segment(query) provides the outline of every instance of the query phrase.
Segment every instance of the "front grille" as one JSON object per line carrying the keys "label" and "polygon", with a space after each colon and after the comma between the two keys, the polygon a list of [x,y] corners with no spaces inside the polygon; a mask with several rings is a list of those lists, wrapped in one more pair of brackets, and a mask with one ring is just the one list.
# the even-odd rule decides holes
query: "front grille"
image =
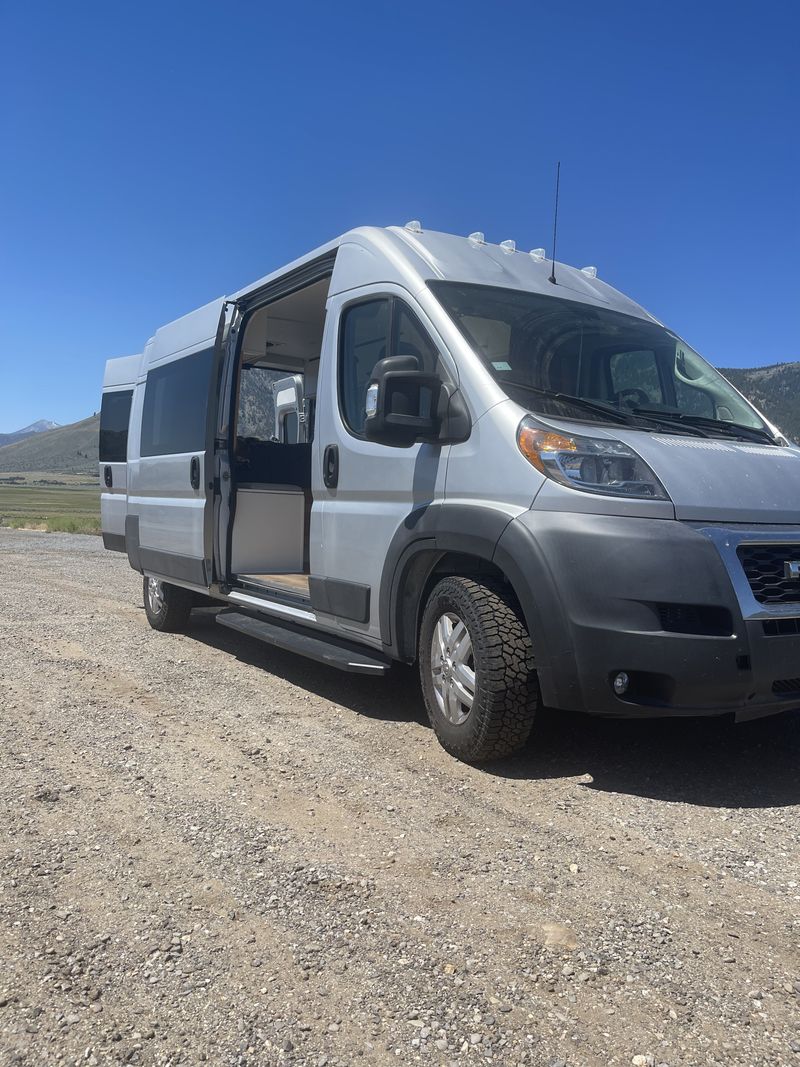
{"label": "front grille", "polygon": [[788,679],[777,680],[773,682],[772,689],[773,693],[777,695],[789,695],[800,694],[800,678]]}
{"label": "front grille", "polygon": [[722,607],[703,605],[692,605],[676,603],[661,603],[656,605],[658,611],[662,629],[667,632],[713,636],[729,636],[733,631],[732,617],[730,611]]}
{"label": "front grille", "polygon": [[763,629],[766,636],[793,636],[800,635],[800,618],[791,617],[783,619],[774,619],[763,621]]}
{"label": "front grille", "polygon": [[800,562],[800,544],[783,545],[763,544],[761,545],[741,545],[738,549],[738,556],[754,596],[758,602],[768,604],[800,602],[800,581],[786,578],[786,562]]}

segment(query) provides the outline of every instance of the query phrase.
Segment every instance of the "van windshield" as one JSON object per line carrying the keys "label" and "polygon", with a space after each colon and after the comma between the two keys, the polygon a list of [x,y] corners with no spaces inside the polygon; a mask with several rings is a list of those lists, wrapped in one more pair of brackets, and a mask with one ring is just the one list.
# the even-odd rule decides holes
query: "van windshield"
{"label": "van windshield", "polygon": [[694,433],[731,435],[734,426],[751,432],[755,437],[777,443],[754,409],[736,393],[724,377],[672,332],[653,322],[564,298],[482,285],[436,281],[428,284],[474,350],[509,397],[540,414],[596,421],[622,421],[643,426],[657,424],[691,427]]}

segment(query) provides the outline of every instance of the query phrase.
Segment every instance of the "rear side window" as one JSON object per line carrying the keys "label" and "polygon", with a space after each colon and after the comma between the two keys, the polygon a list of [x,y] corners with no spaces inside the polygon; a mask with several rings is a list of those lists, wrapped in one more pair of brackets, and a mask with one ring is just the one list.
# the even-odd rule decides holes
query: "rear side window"
{"label": "rear side window", "polygon": [[99,440],[99,461],[105,463],[126,462],[129,420],[133,390],[124,390],[104,394],[102,399]]}
{"label": "rear side window", "polygon": [[203,451],[206,445],[206,419],[214,350],[209,349],[150,370],[147,376],[143,410],[140,455],[145,456],[165,455]]}

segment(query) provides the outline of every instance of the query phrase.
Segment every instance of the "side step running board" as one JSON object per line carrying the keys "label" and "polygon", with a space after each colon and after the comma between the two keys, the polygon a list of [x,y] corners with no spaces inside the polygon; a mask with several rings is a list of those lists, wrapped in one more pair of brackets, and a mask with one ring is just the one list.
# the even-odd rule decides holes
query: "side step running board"
{"label": "side step running board", "polygon": [[267,643],[346,671],[380,676],[386,674],[392,663],[376,652],[364,651],[359,647],[326,635],[319,635],[292,625],[282,625],[234,610],[224,610],[217,615],[217,623]]}

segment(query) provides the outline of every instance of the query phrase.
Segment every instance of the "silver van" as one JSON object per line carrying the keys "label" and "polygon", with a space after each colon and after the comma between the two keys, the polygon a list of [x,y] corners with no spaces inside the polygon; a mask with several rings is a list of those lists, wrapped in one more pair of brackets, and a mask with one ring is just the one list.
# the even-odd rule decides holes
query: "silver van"
{"label": "silver van", "polygon": [[358,228],[253,284],[157,330],[140,356],[108,362],[99,435],[104,541],[143,575],[146,615],[154,629],[176,631],[186,626],[193,606],[219,602],[218,623],[347,671],[383,675],[395,661],[419,664],[425,703],[438,739],[457,758],[479,762],[508,754],[526,742],[538,705],[617,716],[734,715],[741,720],[800,707],[800,451],[674,332],[587,269],[549,263],[542,252],[424,230],[414,221],[401,228]]}

